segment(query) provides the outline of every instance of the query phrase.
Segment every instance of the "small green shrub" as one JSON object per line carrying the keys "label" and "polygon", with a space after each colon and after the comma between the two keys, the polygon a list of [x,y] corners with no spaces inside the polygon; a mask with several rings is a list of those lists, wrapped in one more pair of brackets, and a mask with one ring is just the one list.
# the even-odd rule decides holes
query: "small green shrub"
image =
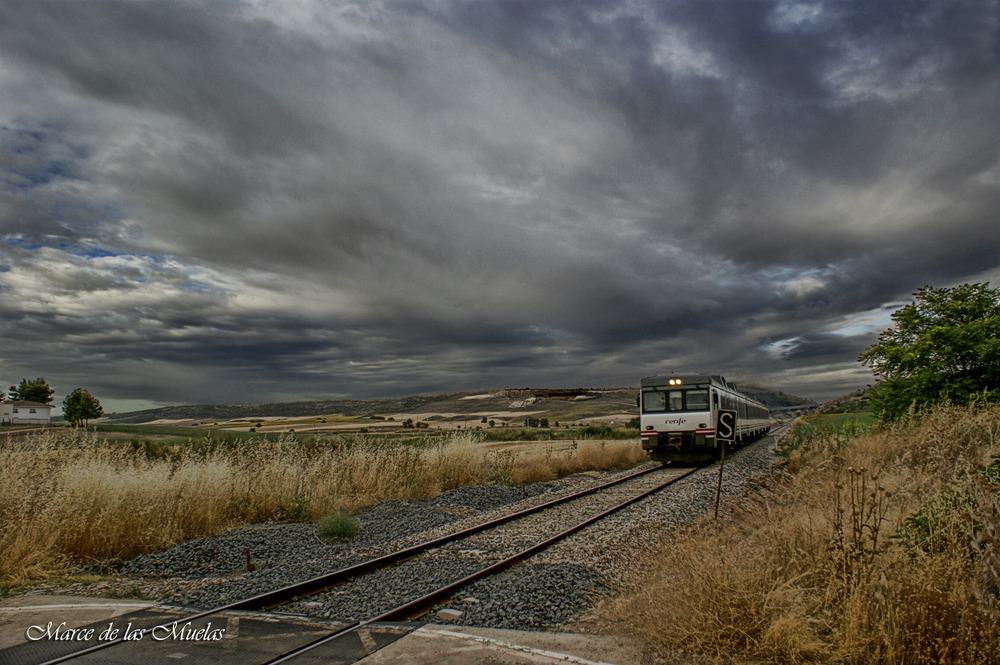
{"label": "small green shrub", "polygon": [[360,523],[352,515],[342,512],[337,512],[322,518],[317,525],[317,531],[321,537],[334,538],[344,540],[348,540],[357,535],[361,527]]}
{"label": "small green shrub", "polygon": [[1000,455],[995,455],[991,457],[993,461],[987,466],[982,469],[981,474],[983,479],[989,484],[995,486],[1000,485]]}
{"label": "small green shrub", "polygon": [[310,504],[308,494],[300,484],[288,503],[283,508],[278,510],[278,517],[292,521],[303,521],[309,518],[310,514]]}
{"label": "small green shrub", "polygon": [[514,469],[516,461],[516,454],[512,451],[500,451],[496,452],[487,453],[487,458],[490,464],[490,481],[495,484],[509,486],[514,485]]}
{"label": "small green shrub", "polygon": [[963,540],[971,526],[967,524],[975,507],[972,497],[966,492],[947,491],[925,503],[919,511],[907,517],[896,533],[896,537],[901,544],[912,552],[921,551],[928,554],[935,554],[947,551],[955,543]]}

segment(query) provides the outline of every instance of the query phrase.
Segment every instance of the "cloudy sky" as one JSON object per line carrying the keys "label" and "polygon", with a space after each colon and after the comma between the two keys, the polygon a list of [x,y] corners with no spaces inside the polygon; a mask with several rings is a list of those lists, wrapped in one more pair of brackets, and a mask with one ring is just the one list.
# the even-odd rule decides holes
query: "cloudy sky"
{"label": "cloudy sky", "polygon": [[43,376],[61,397],[82,385],[114,411],[164,404],[384,396],[511,387],[636,386],[640,377],[677,368],[713,371],[821,400],[864,386],[873,376],[855,360],[918,287],[1000,280],[1000,10],[996,1],[816,2],[733,0],[564,2],[465,0],[0,0],[0,383]]}

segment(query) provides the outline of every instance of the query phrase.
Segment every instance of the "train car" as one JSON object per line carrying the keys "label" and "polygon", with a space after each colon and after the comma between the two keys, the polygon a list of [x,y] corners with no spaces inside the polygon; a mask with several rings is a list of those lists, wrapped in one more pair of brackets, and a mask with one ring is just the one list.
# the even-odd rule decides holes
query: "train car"
{"label": "train car", "polygon": [[732,410],[737,412],[735,444],[739,445],[768,434],[770,427],[770,411],[763,403],[737,390],[736,386],[717,375],[672,374],[647,377],[641,380],[639,400],[642,447],[652,459],[665,462],[702,462],[714,460],[721,455],[721,442],[715,439],[718,410]]}

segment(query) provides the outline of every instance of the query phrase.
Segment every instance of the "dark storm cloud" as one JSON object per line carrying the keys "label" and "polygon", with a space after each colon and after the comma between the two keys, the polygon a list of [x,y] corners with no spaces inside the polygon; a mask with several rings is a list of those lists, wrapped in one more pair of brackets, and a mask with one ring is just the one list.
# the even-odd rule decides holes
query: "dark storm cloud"
{"label": "dark storm cloud", "polygon": [[[0,329],[10,342],[1,373],[61,376],[110,395],[160,401],[251,401],[535,384],[621,384],[674,367],[706,368],[823,397],[864,385],[867,375],[854,361],[885,320],[885,308],[926,283],[945,285],[997,272],[1000,127],[992,116],[1000,97],[997,3],[599,2],[160,2],[5,2],[0,27]],[[49,341],[43,352],[23,336]]]}
{"label": "dark storm cloud", "polygon": [[[162,2],[124,2],[117,0],[98,0],[89,3],[63,2],[48,3],[6,2],[3,36],[6,51],[45,76],[56,76],[87,98],[178,116],[220,134],[235,153],[269,152],[313,144],[324,126],[279,97],[290,77],[307,83],[316,54],[306,43],[277,40],[271,28],[263,22],[241,21],[231,13],[238,5],[230,3]],[[295,62],[295,71],[283,70],[279,65]]]}

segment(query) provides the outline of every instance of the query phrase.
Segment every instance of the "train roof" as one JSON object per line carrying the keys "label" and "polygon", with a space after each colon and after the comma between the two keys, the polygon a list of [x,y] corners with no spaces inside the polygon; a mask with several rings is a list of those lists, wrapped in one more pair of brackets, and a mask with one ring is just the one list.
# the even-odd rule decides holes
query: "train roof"
{"label": "train roof", "polygon": [[735,387],[726,382],[722,376],[716,375],[682,374],[662,374],[648,377],[641,379],[640,387],[653,386],[663,386],[670,385],[668,381],[680,379],[683,384],[712,383],[728,387]]}
{"label": "train roof", "polygon": [[702,384],[708,383],[727,388],[727,389],[740,392],[748,399],[762,406],[766,406],[759,400],[751,396],[741,392],[736,385],[727,381],[720,375],[686,374],[663,374],[642,378],[639,387],[670,386],[669,381],[680,379],[681,385]]}

